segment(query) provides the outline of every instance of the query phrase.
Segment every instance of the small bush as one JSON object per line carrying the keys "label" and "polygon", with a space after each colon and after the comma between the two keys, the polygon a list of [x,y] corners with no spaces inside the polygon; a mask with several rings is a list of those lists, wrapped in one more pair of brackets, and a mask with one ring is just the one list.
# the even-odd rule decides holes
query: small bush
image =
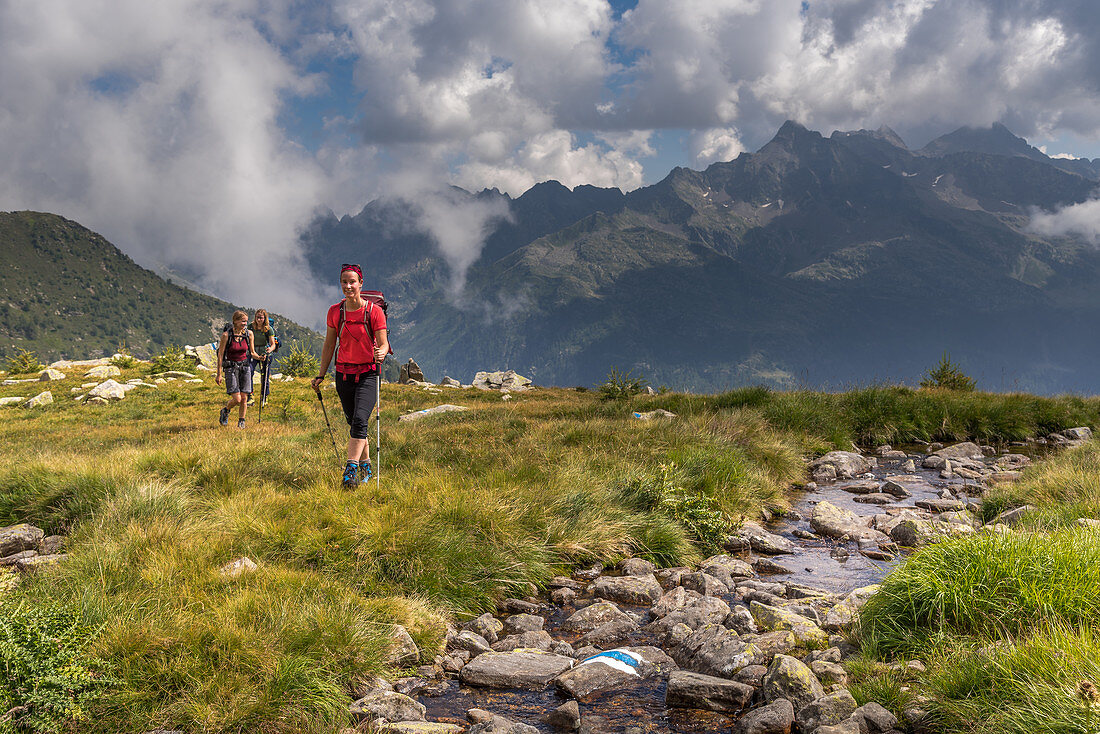
{"label": "small bush", "polygon": [[949,355],[945,352],[942,356],[938,366],[928,371],[927,375],[920,381],[920,386],[924,388],[937,388],[965,392],[972,392],[975,388],[975,381],[960,370],[960,366],[952,362]]}
{"label": "small bush", "polygon": [[609,400],[629,398],[642,392],[649,382],[641,376],[634,376],[630,371],[622,372],[613,366],[606,380],[600,386],[599,391],[602,399]]}
{"label": "small bush", "polygon": [[185,358],[184,352],[180,347],[174,346],[167,346],[160,355],[155,356],[152,360],[150,371],[153,374],[170,371],[187,371],[193,368],[193,364]]}
{"label": "small bush", "polygon": [[714,497],[703,491],[693,490],[685,487],[683,473],[674,463],[660,465],[656,473],[623,488],[624,499],[639,510],[655,510],[680,523],[697,541],[705,549],[719,548],[731,528],[731,522]]}
{"label": "small bush", "polygon": [[37,372],[43,369],[44,365],[40,363],[39,359],[36,353],[20,348],[18,348],[15,354],[10,357],[6,360],[7,371],[13,375]]}
{"label": "small bush", "polygon": [[295,340],[288,354],[281,359],[279,364],[283,373],[295,377],[312,377],[318,374],[320,367],[318,358]]}
{"label": "small bush", "polygon": [[110,360],[110,364],[119,368],[120,369],[129,369],[138,365],[140,361],[131,355],[123,353],[118,353]]}
{"label": "small bush", "polygon": [[85,649],[96,635],[96,631],[82,624],[70,613],[62,609],[38,606],[24,601],[0,605],[0,665],[6,674],[0,679],[0,708],[9,713],[15,709],[11,719],[19,731],[59,732],[86,718],[88,704],[101,695],[110,681],[98,675],[99,662],[85,654]]}

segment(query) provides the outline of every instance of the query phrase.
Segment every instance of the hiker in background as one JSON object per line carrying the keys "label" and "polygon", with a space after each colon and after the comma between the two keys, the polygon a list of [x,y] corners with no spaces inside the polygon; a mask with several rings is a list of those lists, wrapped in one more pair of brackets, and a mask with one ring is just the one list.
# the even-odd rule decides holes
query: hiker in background
{"label": "hiker in background", "polygon": [[[258,309],[249,328],[251,332],[256,352],[261,355],[261,359],[250,359],[250,369],[254,385],[257,368],[261,368],[261,378],[263,373],[262,371],[275,348],[275,333],[269,322],[268,316],[265,309]],[[270,389],[270,385],[265,383],[261,380],[261,402],[266,401],[267,395]],[[252,405],[254,401],[250,396],[247,404]]]}
{"label": "hiker in background", "polygon": [[250,365],[250,357],[258,360],[262,358],[256,353],[251,332],[248,328],[248,317],[246,312],[238,310],[233,313],[231,327],[222,332],[218,348],[218,364],[215,382],[220,385],[224,369],[227,394],[230,398],[220,412],[219,421],[221,425],[227,426],[231,409],[235,406],[239,406],[238,428],[244,428],[247,408],[247,398],[252,393],[252,375]]}
{"label": "hiker in background", "polygon": [[378,395],[381,364],[389,350],[385,315],[382,309],[360,295],[363,283],[361,267],[354,264],[344,264],[339,279],[345,299],[329,308],[326,321],[327,329],[322,351],[319,374],[312,380],[313,389],[318,389],[335,354],[336,387],[350,430],[343,484],[346,489],[368,482],[372,474],[369,451],[368,426]]}

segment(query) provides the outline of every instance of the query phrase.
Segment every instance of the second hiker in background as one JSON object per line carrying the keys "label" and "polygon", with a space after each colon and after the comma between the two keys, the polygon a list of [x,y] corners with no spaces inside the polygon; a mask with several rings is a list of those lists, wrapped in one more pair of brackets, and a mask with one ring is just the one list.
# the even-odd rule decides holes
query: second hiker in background
{"label": "second hiker in background", "polygon": [[[261,308],[257,310],[249,328],[252,333],[256,353],[260,355],[262,359],[250,359],[250,367],[254,384],[257,367],[264,371],[272,353],[275,349],[275,333],[269,322],[266,310]],[[261,402],[265,404],[271,385],[261,378]],[[251,405],[253,401],[251,395],[247,404]]]}
{"label": "second hiker in background", "polygon": [[312,381],[313,389],[318,390],[335,355],[336,387],[350,430],[343,484],[347,489],[369,481],[372,474],[369,449],[369,421],[377,401],[381,364],[389,350],[386,319],[383,309],[362,296],[362,269],[356,264],[344,264],[341,269],[340,282],[345,299],[329,308],[326,320],[327,328],[318,375]]}
{"label": "second hiker in background", "polygon": [[247,398],[252,392],[252,377],[249,358],[260,360],[260,355],[256,353],[251,332],[248,328],[248,317],[246,312],[238,310],[233,313],[231,326],[223,331],[218,345],[216,384],[220,385],[224,370],[227,392],[229,398],[225,406],[220,410],[219,422],[224,426],[228,425],[229,414],[234,406],[239,406],[238,428],[244,428],[247,408]]}

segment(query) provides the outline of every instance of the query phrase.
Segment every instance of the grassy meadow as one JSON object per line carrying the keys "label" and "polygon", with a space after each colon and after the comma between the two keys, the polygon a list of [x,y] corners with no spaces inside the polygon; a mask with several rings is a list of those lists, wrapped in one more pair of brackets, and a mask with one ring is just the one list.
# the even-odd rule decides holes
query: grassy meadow
{"label": "grassy meadow", "polygon": [[[713,549],[732,524],[786,507],[791,484],[805,479],[803,457],[837,447],[921,438],[1007,441],[1059,428],[1100,423],[1100,401],[871,388],[842,394],[780,393],[753,387],[713,396],[671,394],[606,401],[593,392],[547,388],[503,397],[493,392],[384,385],[381,484],[346,492],[339,485],[342,458],[334,453],[317,400],[305,380],[275,384],[261,425],[251,407],[245,431],[216,424],[225,392],[211,380],[136,388],[123,401],[104,406],[77,405],[69,391],[85,381],[72,369],[66,381],[0,387],[0,397],[52,389],[56,403],[40,409],[0,408],[0,525],[28,522],[69,537],[67,562],[24,578],[0,598],[0,617],[26,623],[0,642],[0,650],[50,649],[45,657],[24,660],[0,695],[3,710],[22,702],[13,682],[63,670],[66,683],[50,682],[37,691],[39,731],[138,732],[160,727],[213,732],[333,732],[348,722],[346,708],[361,681],[374,673],[394,673],[386,664],[392,624],[404,625],[429,658],[443,640],[447,622],[490,610],[501,597],[523,595],[571,567],[641,555],[663,565],[691,564]],[[1052,618],[1051,634],[1072,634],[1097,612],[1091,602]],[[919,632],[898,641],[875,643],[879,655],[926,651],[932,633]],[[398,415],[447,402],[470,409],[400,424]],[[347,434],[334,389],[323,392],[340,447]],[[243,555],[260,565],[256,572],[228,579],[218,569]],[[659,408],[678,413],[676,420],[637,421],[630,413]],[[1038,469],[1017,490],[1035,494]],[[135,366],[120,378],[147,377],[148,366]],[[897,626],[946,623],[897,617]],[[864,685],[891,688],[869,673]],[[9,573],[0,578],[0,589],[13,586]],[[1047,619],[1040,602],[1030,613]],[[43,642],[61,639],[60,652]]]}

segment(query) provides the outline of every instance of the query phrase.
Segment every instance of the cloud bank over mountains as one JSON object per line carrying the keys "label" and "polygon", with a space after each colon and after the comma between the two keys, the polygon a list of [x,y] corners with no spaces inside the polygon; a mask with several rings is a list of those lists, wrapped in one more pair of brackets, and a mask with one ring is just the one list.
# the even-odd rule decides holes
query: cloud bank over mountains
{"label": "cloud bank over mountains", "polygon": [[[634,189],[675,163],[699,167],[760,146],[787,117],[822,131],[890,125],[915,144],[960,125],[998,122],[1031,139],[1100,139],[1100,16],[1091,0],[645,0],[609,3],[605,0],[343,0],[309,4],[286,0],[40,0],[34,3],[0,0],[0,209],[40,208],[67,215],[102,232],[143,264],[165,264],[195,273],[209,289],[238,302],[261,304],[304,318],[323,296],[302,278],[296,233],[319,206],[354,212],[371,197],[452,183],[471,190],[494,186],[515,196],[542,179]],[[459,268],[476,254],[480,239],[442,236]],[[424,206],[426,231],[450,232],[437,217],[456,215],[447,198],[441,206]],[[1078,231],[1100,230],[1093,207],[1074,213]],[[304,141],[290,119],[316,131],[316,139]],[[484,224],[498,214],[475,211],[469,221]],[[264,263],[265,277],[241,263]]]}

